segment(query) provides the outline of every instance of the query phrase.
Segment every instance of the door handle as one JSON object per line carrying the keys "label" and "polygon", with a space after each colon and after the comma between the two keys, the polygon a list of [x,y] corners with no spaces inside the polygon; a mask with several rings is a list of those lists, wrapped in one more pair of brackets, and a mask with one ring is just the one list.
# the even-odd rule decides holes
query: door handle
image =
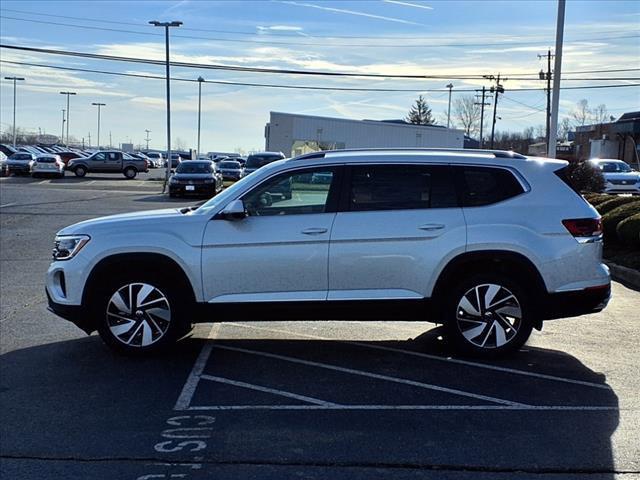
{"label": "door handle", "polygon": [[311,227],[313,228],[308,228],[302,231],[301,233],[308,235],[317,235],[321,234],[326,233],[328,229],[326,228],[315,228]]}
{"label": "door handle", "polygon": [[425,224],[418,227],[419,229],[427,231],[439,230],[445,228],[445,225],[441,224]]}

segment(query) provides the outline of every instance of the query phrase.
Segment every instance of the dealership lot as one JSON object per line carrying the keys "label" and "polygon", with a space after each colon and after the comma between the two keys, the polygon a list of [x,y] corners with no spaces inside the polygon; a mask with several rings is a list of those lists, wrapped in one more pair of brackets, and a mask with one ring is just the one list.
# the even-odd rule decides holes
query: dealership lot
{"label": "dealership lot", "polygon": [[198,326],[193,335],[163,357],[133,359],[116,356],[94,335],[88,337],[72,325],[46,311],[43,280],[55,232],[65,225],[100,215],[192,204],[189,200],[160,197],[161,184],[141,176],[132,182],[121,176],[95,175],[80,179],[47,180],[11,177],[0,180],[1,374],[0,378],[2,462],[9,478],[250,478],[257,473],[275,478],[577,478],[635,478],[640,471],[640,422],[638,330],[640,294],[615,282],[613,301],[604,312],[586,317],[549,322],[517,356],[485,363],[452,357],[438,327],[425,323],[389,322],[245,322]]}

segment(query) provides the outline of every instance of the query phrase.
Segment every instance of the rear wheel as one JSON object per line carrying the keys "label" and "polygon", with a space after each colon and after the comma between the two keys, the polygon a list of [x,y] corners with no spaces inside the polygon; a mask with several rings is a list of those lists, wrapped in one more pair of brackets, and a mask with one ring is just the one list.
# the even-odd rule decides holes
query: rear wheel
{"label": "rear wheel", "polygon": [[83,177],[86,175],[87,171],[87,169],[83,166],[79,165],[81,166],[77,166],[74,170],[75,175],[78,177]]}
{"label": "rear wheel", "polygon": [[98,323],[98,332],[105,343],[117,352],[133,355],[141,355],[156,352],[165,349],[190,330],[191,324],[185,320],[188,309],[187,295],[178,287],[160,279],[158,274],[140,272],[113,276],[98,295],[93,306],[94,314]]}
{"label": "rear wheel", "polygon": [[128,179],[133,179],[135,178],[137,174],[137,170],[135,168],[131,167],[126,167],[123,172],[124,176]]}
{"label": "rear wheel", "polygon": [[445,325],[449,338],[462,353],[483,357],[493,357],[517,350],[525,343],[531,334],[533,324],[531,300],[518,282],[500,274],[475,275],[462,281],[451,290],[445,305]]}

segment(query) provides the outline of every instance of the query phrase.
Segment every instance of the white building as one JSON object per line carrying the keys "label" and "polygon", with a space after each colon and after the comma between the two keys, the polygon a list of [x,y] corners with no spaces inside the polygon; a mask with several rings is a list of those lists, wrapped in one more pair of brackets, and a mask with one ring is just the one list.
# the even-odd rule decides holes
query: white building
{"label": "white building", "polygon": [[305,153],[321,150],[353,148],[392,148],[413,147],[436,148],[464,148],[464,131],[438,126],[427,126],[408,124],[401,120],[378,121],[374,120],[355,120],[275,112],[270,112],[270,121],[265,126],[266,151],[281,151],[287,156],[295,156]]}

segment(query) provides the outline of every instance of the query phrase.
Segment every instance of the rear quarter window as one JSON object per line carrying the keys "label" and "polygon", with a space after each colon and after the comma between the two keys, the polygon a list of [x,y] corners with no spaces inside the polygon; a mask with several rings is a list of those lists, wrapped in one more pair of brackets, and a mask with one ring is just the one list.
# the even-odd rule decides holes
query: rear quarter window
{"label": "rear quarter window", "polygon": [[494,204],[508,199],[524,193],[524,189],[513,173],[506,169],[490,167],[455,167],[458,172],[459,184],[461,187],[461,195],[462,205],[466,207],[484,206]]}

